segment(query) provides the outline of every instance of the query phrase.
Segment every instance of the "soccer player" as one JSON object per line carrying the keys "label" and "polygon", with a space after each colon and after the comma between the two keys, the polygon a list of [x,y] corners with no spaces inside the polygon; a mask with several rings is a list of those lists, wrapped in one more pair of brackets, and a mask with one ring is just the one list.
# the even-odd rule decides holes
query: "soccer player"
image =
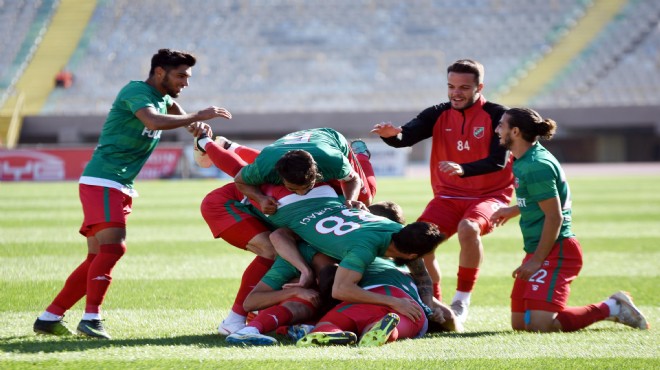
{"label": "soccer player", "polygon": [[263,194],[259,188],[260,184],[281,184],[293,191],[301,192],[311,189],[316,181],[338,181],[342,189],[348,207],[365,209],[372,202],[376,190],[375,177],[371,168],[363,168],[355,154],[370,155],[363,141],[357,140],[351,146],[339,132],[329,128],[316,128],[291,133],[279,139],[262,150],[253,163],[241,169],[234,179],[240,191],[260,205],[260,209],[266,214],[274,214],[277,209],[277,203],[274,199]]}
{"label": "soccer player", "polygon": [[566,307],[571,283],[577,276],[582,266],[582,252],[579,242],[571,230],[571,193],[564,173],[557,159],[538,142],[540,138],[551,139],[556,129],[555,120],[542,118],[536,111],[525,108],[514,108],[506,111],[496,130],[501,145],[511,151],[516,160],[513,165],[513,172],[515,177],[517,205],[500,209],[491,216],[494,225],[501,225],[513,217],[520,215],[520,225],[526,254],[520,266],[513,271],[514,283],[511,295],[512,326],[514,330],[546,332],[563,331],[567,332],[579,330],[601,320],[612,320],[634,328],[646,330],[649,326],[644,316],[633,303],[632,298],[628,293],[619,291],[601,303],[580,307]]}
{"label": "soccer player", "polygon": [[133,186],[134,180],[160,140],[161,131],[185,127],[194,136],[212,132],[210,126],[202,121],[218,117],[231,118],[230,112],[223,108],[212,106],[191,114],[186,114],[180,105],[173,100],[187,85],[197,59],[192,54],[161,48],[151,59],[151,67],[147,81],[131,81],[121,89],[114,102],[104,125],[96,148],[79,181],[79,190],[84,216],[80,233],[87,238],[88,251],[87,258],[70,275],[58,295],[34,323],[33,330],[41,334],[68,335],[73,333],[61,322],[65,312],[83,297],[86,297],[85,312],[77,328],[78,333],[92,338],[111,339],[102,323],[100,308],[112,279],[111,273],[116,263],[126,251],[126,220],[132,209],[132,199],[138,195]]}
{"label": "soccer player", "polygon": [[[472,292],[476,282],[483,257],[483,247],[481,236],[490,233],[494,228],[489,218],[496,209],[509,204],[513,191],[510,157],[506,149],[499,146],[497,136],[494,131],[506,107],[487,101],[482,94],[484,86],[484,67],[478,62],[464,58],[455,62],[448,67],[447,72],[449,102],[435,105],[424,110],[404,126],[396,127],[389,123],[376,124],[371,132],[378,134],[386,144],[395,147],[407,147],[431,137],[432,143],[430,163],[431,183],[434,195],[417,221],[433,222],[448,238],[457,233],[460,247],[456,292],[450,304],[462,323],[466,321]],[[425,263],[433,282],[435,298],[441,299],[441,271],[433,253],[424,257]]]}

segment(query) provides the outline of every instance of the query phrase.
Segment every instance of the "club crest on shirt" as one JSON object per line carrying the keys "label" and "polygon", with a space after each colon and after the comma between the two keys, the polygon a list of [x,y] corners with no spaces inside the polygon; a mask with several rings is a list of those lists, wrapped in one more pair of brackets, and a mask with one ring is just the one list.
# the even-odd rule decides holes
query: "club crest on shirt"
{"label": "club crest on shirt", "polygon": [[475,127],[473,130],[473,134],[475,138],[479,139],[484,137],[485,132],[485,128],[483,127]]}

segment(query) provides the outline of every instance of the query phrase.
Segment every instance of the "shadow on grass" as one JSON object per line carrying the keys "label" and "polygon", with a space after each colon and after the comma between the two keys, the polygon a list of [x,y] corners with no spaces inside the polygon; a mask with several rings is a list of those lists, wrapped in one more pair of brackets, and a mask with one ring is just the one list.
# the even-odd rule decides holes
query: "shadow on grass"
{"label": "shadow on grass", "polygon": [[[161,346],[187,346],[203,348],[222,347],[237,347],[225,342],[225,337],[215,334],[206,334],[202,335],[187,335],[175,337],[100,340],[77,336],[57,337],[43,336],[24,336],[3,338],[0,342],[0,351],[8,353],[48,353],[73,352],[103,348],[118,347]],[[292,345],[293,342],[284,338],[278,338],[283,345]]]}

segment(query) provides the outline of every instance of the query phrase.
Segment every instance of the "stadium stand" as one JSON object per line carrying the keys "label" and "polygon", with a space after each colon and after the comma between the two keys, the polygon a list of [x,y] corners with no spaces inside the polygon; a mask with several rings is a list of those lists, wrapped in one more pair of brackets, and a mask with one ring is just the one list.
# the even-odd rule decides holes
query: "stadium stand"
{"label": "stadium stand", "polygon": [[128,79],[143,78],[148,70],[148,57],[167,35],[169,47],[194,51],[201,61],[191,82],[194,86],[180,98],[188,107],[199,108],[210,102],[219,102],[237,112],[279,112],[404,110],[432,104],[444,95],[446,65],[456,59],[469,57],[481,60],[487,67],[487,94],[495,88],[532,53],[548,47],[553,35],[566,27],[566,19],[573,19],[584,12],[591,1],[553,0],[533,0],[522,3],[514,0],[478,0],[458,2],[420,0],[408,1],[358,1],[338,0],[329,2],[289,1],[208,1],[192,0],[185,3],[173,0],[132,2],[122,0],[99,2],[85,37],[69,66],[80,79],[73,88],[55,92],[48,101],[43,113],[66,113],[73,107],[82,113],[104,113],[117,91]]}

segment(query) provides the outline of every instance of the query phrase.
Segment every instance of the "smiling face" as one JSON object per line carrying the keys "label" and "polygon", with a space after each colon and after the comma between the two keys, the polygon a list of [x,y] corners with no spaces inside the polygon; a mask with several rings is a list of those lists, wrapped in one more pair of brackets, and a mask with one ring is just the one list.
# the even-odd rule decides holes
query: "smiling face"
{"label": "smiling face", "polygon": [[447,77],[448,81],[447,85],[448,89],[448,96],[450,103],[451,101],[452,108],[459,110],[466,109],[477,101],[483,88],[483,84],[478,83],[476,76],[471,73],[465,73],[449,72]]}
{"label": "smiling face", "polygon": [[167,70],[159,67],[159,72],[162,73],[162,78],[159,84],[159,91],[174,98],[178,97],[182,90],[189,85],[188,81],[192,74],[192,67],[185,65],[181,65],[177,67]]}

